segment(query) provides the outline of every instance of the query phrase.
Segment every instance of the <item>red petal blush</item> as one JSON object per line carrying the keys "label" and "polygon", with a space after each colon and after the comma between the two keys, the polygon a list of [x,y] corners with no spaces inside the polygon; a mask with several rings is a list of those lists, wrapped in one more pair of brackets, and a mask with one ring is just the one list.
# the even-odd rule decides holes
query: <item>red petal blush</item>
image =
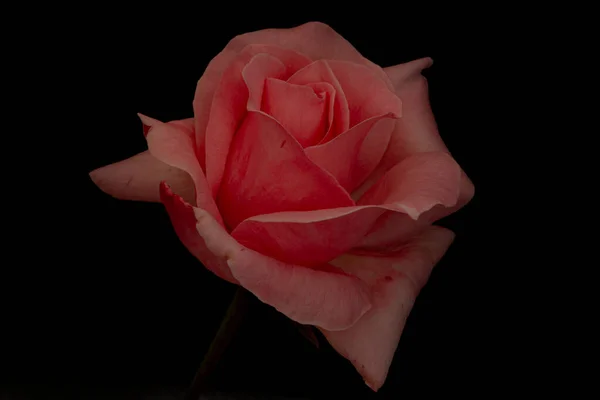
{"label": "red petal blush", "polygon": [[355,205],[347,192],[337,183],[333,177],[310,161],[299,144],[277,121],[262,112],[248,112],[247,117],[232,143],[226,171],[217,199],[218,206],[224,216],[227,226],[233,230],[242,220],[256,215],[287,211],[303,211],[333,208]]}
{"label": "red petal blush", "polygon": [[104,192],[118,199],[138,201],[160,202],[159,189],[159,182],[165,181],[174,188],[174,191],[190,202],[194,202],[195,196],[195,189],[194,184],[189,174],[179,169],[161,162],[146,151],[122,161],[99,168],[91,172],[90,176],[94,183]]}
{"label": "red petal blush", "polygon": [[207,210],[214,216],[217,221],[222,222],[221,216],[211,195],[204,174],[196,157],[195,151],[193,130],[183,129],[179,126],[175,124],[164,123],[140,114],[140,118],[145,125],[150,126],[146,138],[148,144],[149,152],[159,160],[167,164],[187,172],[191,177],[194,182],[196,195],[195,204]]}

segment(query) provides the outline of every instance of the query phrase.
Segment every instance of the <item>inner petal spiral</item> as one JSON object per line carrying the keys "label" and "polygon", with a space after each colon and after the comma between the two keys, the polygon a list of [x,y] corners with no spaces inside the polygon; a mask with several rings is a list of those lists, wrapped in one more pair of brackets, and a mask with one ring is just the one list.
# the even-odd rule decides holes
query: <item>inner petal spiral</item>
{"label": "inner petal spiral", "polygon": [[317,83],[309,85],[296,85],[278,79],[268,78],[265,82],[261,107],[262,111],[272,116],[304,147],[308,147],[317,143],[324,137],[332,121],[333,113],[331,109],[335,95],[335,89],[328,83]]}

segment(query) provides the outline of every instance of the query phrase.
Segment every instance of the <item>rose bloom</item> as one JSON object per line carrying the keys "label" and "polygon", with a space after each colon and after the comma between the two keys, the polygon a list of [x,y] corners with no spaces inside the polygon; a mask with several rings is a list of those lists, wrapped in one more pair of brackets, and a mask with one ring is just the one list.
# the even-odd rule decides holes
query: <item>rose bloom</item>
{"label": "rose bloom", "polygon": [[308,23],[292,29],[268,29],[236,36],[209,64],[198,83],[193,104],[194,118],[164,123],[140,114],[149,149],[128,159],[91,172],[92,180],[105,192],[119,199],[163,202],[179,239],[211,272],[228,281],[243,287],[296,322],[317,327],[341,355],[349,360],[373,390],[379,390],[385,379],[410,309],[433,268],[450,245],[455,234],[432,223],[464,206],[474,195],[473,185],[447,150],[438,132],[428,99],[427,82],[420,72],[433,63],[429,57],[383,69],[366,59],[332,28],[320,23]]}

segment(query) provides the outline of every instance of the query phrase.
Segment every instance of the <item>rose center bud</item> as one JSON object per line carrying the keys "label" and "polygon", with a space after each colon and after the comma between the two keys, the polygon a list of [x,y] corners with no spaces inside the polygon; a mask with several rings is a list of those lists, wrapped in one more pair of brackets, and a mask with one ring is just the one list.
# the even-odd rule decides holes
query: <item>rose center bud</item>
{"label": "rose center bud", "polygon": [[278,79],[268,78],[265,82],[261,106],[261,110],[275,118],[290,135],[294,136],[303,147],[315,145],[326,135],[333,121],[333,107],[335,95],[335,90],[332,85],[322,82],[303,85],[292,84]]}

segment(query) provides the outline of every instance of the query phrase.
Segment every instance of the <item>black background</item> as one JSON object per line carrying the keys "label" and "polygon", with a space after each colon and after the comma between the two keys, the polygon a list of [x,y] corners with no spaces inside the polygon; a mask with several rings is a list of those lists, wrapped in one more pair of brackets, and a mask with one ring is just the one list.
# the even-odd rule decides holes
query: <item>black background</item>
{"label": "black background", "polygon": [[520,380],[520,367],[508,356],[514,348],[510,331],[519,330],[508,310],[510,277],[503,273],[504,266],[486,250],[501,221],[490,202],[493,186],[488,175],[500,148],[494,126],[498,117],[496,93],[503,92],[498,79],[499,65],[510,57],[510,48],[486,29],[486,20],[473,21],[465,17],[440,18],[388,9],[370,15],[359,10],[353,15],[337,12],[238,12],[183,10],[148,14],[91,8],[49,28],[34,62],[52,66],[34,77],[52,86],[35,96],[34,104],[41,112],[52,110],[35,128],[42,140],[29,144],[43,156],[33,189],[28,182],[17,182],[33,193],[29,199],[36,203],[21,217],[29,220],[14,233],[29,244],[11,264],[20,285],[5,282],[5,338],[0,364],[7,393],[36,392],[61,396],[128,393],[129,399],[166,392],[181,393],[188,386],[216,330],[235,288],[206,271],[178,240],[162,205],[119,201],[102,193],[90,180],[87,172],[146,150],[137,111],[164,121],[191,117],[195,84],[209,61],[237,34],[272,27],[291,27],[315,19],[329,24],[368,58],[384,67],[430,55],[435,63],[427,72],[432,107],[444,142],[475,184],[476,197],[462,210],[441,223],[457,232],[456,240],[423,289],[410,316],[384,388],[374,396],[348,362],[337,355],[323,342],[320,351],[311,346],[285,318],[268,307],[254,304],[252,321],[245,324],[215,374],[215,390],[220,393],[309,398],[410,398],[441,394],[483,396],[502,391]]}

